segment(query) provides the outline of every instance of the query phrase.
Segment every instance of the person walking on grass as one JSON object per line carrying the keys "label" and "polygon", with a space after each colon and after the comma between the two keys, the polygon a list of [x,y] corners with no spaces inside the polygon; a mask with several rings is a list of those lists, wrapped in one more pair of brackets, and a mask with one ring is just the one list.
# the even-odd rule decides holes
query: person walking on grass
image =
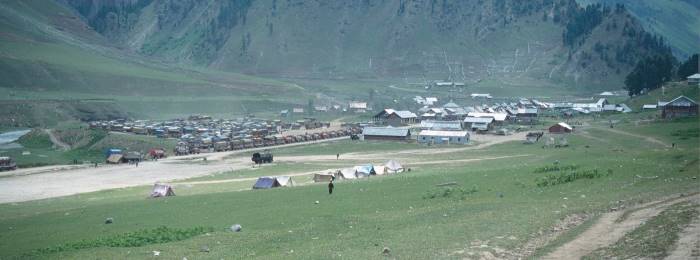
{"label": "person walking on grass", "polygon": [[328,185],[328,189],[329,195],[332,194],[334,187],[333,181],[332,178]]}

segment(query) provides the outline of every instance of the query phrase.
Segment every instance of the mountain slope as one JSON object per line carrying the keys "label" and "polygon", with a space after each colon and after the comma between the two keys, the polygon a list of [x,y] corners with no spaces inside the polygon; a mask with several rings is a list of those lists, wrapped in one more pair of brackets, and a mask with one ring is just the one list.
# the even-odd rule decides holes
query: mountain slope
{"label": "mountain slope", "polygon": [[[223,72],[202,68],[194,68],[171,64],[153,57],[148,58],[124,49],[120,44],[99,34],[77,16],[73,15],[73,10],[57,2],[32,0],[28,1],[0,1],[0,90],[0,94],[7,99],[53,99],[112,98],[129,112],[160,117],[169,117],[193,112],[222,113],[243,113],[242,104],[260,110],[267,107],[286,108],[293,102],[304,103],[308,97],[299,91],[298,87],[288,83],[228,72]],[[191,109],[205,103],[213,106],[197,110]],[[288,99],[280,99],[273,96],[280,93],[287,95]]]}
{"label": "mountain slope", "polygon": [[[638,43],[643,34],[638,22],[625,12],[604,11],[598,6],[601,20],[576,37],[577,44],[566,44],[562,37],[568,25],[577,20],[582,10],[574,0],[546,0],[524,1],[509,0],[489,1],[478,0],[450,1],[423,0],[391,1],[356,0],[350,1],[266,1],[244,0],[227,1],[167,0],[163,1],[129,0],[103,2],[94,0],[61,0],[72,8],[100,34],[138,53],[166,60],[252,74],[300,77],[407,77],[462,80],[473,83],[486,79],[497,79],[505,84],[518,84],[522,82],[554,82],[592,87],[619,87],[624,76],[639,58],[660,51]],[[609,59],[591,57],[597,42],[629,58]],[[621,28],[612,29],[602,26],[614,20]],[[636,34],[623,34],[622,26],[635,29]]]}
{"label": "mountain slope", "polygon": [[663,36],[667,39],[675,54],[684,59],[695,53],[700,53],[700,19],[697,14],[700,13],[700,1],[694,0],[666,0],[662,1],[648,0],[578,0],[581,4],[586,5],[593,3],[601,3],[609,5],[624,4],[629,10],[644,26],[644,27],[652,32]]}

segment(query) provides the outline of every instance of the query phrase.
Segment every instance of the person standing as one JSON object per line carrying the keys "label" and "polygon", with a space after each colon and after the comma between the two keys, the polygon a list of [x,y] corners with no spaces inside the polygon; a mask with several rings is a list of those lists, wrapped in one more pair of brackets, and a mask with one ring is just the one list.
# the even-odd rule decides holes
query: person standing
{"label": "person standing", "polygon": [[334,187],[333,181],[332,178],[328,185],[329,196],[331,194],[332,194]]}
{"label": "person standing", "polygon": [[339,160],[339,152],[336,156],[336,160]]}

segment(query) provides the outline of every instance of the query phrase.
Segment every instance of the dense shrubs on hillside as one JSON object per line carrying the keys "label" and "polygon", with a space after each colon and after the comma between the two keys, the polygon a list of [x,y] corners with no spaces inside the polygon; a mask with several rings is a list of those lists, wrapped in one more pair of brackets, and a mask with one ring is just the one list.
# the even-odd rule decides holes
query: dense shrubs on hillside
{"label": "dense shrubs on hillside", "polygon": [[575,46],[575,44],[579,38],[588,34],[597,26],[602,22],[604,15],[610,11],[606,8],[604,8],[599,4],[588,5],[586,8],[572,10],[573,14],[571,20],[566,25],[566,27],[563,33],[563,41],[565,46]]}

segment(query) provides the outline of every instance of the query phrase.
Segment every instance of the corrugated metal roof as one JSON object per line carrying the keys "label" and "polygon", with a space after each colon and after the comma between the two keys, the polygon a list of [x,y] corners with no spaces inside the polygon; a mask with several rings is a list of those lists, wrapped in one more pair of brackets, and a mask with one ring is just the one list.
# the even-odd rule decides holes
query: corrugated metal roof
{"label": "corrugated metal roof", "polygon": [[538,113],[538,109],[536,108],[520,108],[517,110],[517,114],[536,114]]}
{"label": "corrugated metal roof", "polygon": [[417,115],[414,113],[410,111],[395,111],[394,113],[401,118],[405,118],[403,119],[410,118],[417,118]]}
{"label": "corrugated metal roof", "polygon": [[451,137],[465,137],[469,134],[465,131],[447,131],[427,130],[423,130],[418,134],[421,136],[430,136]]}
{"label": "corrugated metal roof", "polygon": [[405,128],[382,127],[367,127],[363,128],[363,135],[380,136],[385,136],[404,137],[409,135],[409,129]]}
{"label": "corrugated metal roof", "polygon": [[682,95],[664,104],[664,106],[668,105],[679,106],[690,106],[693,104],[697,105],[697,103],[693,100],[685,96],[682,96]]}
{"label": "corrugated metal roof", "polygon": [[485,113],[471,112],[467,114],[470,117],[490,117],[497,121],[503,121],[507,118],[507,114],[505,113]]}
{"label": "corrugated metal roof", "polygon": [[458,121],[443,121],[423,120],[425,121],[421,121],[421,128],[424,128],[432,130],[461,130],[461,123]]}
{"label": "corrugated metal roof", "polygon": [[494,119],[495,118],[487,117],[466,117],[463,122],[468,123],[492,123]]}
{"label": "corrugated metal roof", "polygon": [[443,105],[443,108],[456,108],[460,106],[458,105],[453,102],[448,102],[450,103],[445,103],[447,104]]}

